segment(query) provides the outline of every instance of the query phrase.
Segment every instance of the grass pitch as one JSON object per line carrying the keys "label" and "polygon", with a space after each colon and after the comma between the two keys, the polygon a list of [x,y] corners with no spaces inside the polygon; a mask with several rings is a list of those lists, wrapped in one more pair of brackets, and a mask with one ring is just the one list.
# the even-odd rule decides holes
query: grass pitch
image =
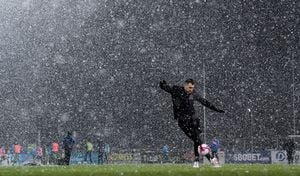
{"label": "grass pitch", "polygon": [[300,165],[270,165],[256,164],[252,165],[240,164],[230,164],[224,165],[220,168],[214,168],[208,165],[203,165],[198,168],[192,168],[192,164],[141,164],[135,165],[133,164],[123,165],[117,164],[119,165],[109,165],[91,166],[85,165],[69,166],[65,167],[61,166],[41,166],[7,167],[0,167],[0,176],[300,176]]}

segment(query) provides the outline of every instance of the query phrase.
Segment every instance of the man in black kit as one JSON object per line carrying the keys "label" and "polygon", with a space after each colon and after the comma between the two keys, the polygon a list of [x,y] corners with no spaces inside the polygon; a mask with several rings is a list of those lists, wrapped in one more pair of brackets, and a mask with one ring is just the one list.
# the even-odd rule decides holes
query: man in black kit
{"label": "man in black kit", "polygon": [[295,152],[295,144],[293,140],[291,139],[286,143],[285,143],[284,147],[285,151],[286,149],[287,155],[288,164],[293,164],[294,157],[293,156]]}
{"label": "man in black kit", "polygon": [[66,137],[63,140],[63,146],[65,154],[64,161],[64,165],[70,165],[70,160],[73,147],[75,143],[75,141],[72,136],[72,133],[70,132],[68,132]]}
{"label": "man in black kit", "polygon": [[[194,149],[195,159],[193,167],[199,168],[199,156],[198,147],[201,146],[202,142],[200,138],[200,133],[203,133],[200,129],[199,119],[195,117],[195,110],[193,105],[195,100],[199,102],[203,105],[215,111],[220,113],[224,113],[224,111],[217,108],[205,99],[200,96],[199,94],[194,91],[194,84],[195,84],[193,79],[187,79],[185,82],[183,87],[179,86],[172,86],[172,87],[167,84],[165,80],[160,82],[160,88],[171,94],[173,103],[174,117],[175,120],[178,120],[178,125],[182,130],[189,138],[193,140],[194,144]],[[209,161],[211,160],[210,154],[206,155],[206,156]]]}

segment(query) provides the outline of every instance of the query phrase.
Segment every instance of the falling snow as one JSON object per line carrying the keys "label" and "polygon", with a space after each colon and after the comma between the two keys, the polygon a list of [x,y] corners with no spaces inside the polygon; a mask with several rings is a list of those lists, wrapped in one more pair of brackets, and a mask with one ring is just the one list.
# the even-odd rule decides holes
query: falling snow
{"label": "falling snow", "polygon": [[[254,137],[254,148],[278,148],[277,140],[283,139],[289,134],[299,134],[300,80],[298,49],[299,41],[299,18],[295,0],[269,1],[237,1],[231,2],[207,0],[171,1],[162,0],[154,1],[64,0],[41,1],[25,0],[0,0],[0,79],[1,125],[0,142],[10,146],[15,140],[23,144],[36,142],[39,130],[42,143],[48,143],[58,135],[63,136],[66,131],[75,131],[79,142],[87,137],[102,138],[116,148],[136,147],[151,148],[160,148],[164,143],[181,148],[191,147],[191,143],[180,143],[186,137],[178,128],[172,116],[171,100],[168,94],[159,89],[158,84],[160,80],[165,79],[171,84],[181,85],[185,79],[190,78],[197,80],[197,91],[203,95],[205,90],[206,98],[215,105],[225,110],[225,114],[218,114],[206,109],[207,131],[207,139],[218,136],[226,149],[243,147],[251,148],[242,144]],[[203,109],[201,105],[196,104],[197,114],[203,124]],[[244,128],[253,127],[252,134]]]}

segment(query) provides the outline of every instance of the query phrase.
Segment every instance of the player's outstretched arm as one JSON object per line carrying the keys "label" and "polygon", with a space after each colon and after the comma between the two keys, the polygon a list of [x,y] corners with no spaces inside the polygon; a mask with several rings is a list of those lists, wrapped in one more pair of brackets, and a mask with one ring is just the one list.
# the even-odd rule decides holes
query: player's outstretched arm
{"label": "player's outstretched arm", "polygon": [[220,113],[224,113],[226,111],[217,108],[212,104],[208,101],[200,96],[201,95],[195,94],[195,100],[199,102],[203,105],[209,108],[210,109]]}
{"label": "player's outstretched arm", "polygon": [[165,80],[161,80],[163,81],[160,81],[159,85],[161,89],[165,90],[167,92],[171,93],[172,92],[172,88],[169,86]]}

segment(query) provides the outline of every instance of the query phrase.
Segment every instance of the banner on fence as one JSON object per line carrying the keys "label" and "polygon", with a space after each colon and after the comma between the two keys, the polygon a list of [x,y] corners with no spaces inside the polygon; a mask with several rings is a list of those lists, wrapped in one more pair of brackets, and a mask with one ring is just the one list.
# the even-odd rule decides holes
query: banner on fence
{"label": "banner on fence", "polygon": [[264,151],[246,152],[234,152],[236,153],[230,152],[226,152],[225,162],[228,163],[271,163],[271,155],[270,151],[268,151],[262,150]]}
{"label": "banner on fence", "polygon": [[[271,153],[271,157],[272,163],[281,164],[288,163],[286,151],[282,150],[272,150]],[[294,155],[294,163],[295,163],[299,164],[300,162],[300,151],[296,151]]]}

